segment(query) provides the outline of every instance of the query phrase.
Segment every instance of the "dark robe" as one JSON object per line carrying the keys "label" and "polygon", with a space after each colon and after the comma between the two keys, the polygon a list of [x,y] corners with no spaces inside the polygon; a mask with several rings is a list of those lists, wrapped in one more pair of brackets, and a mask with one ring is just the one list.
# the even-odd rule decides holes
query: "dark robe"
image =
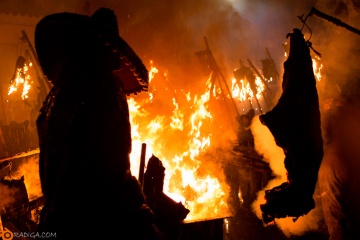
{"label": "dark robe", "polygon": [[[260,116],[260,121],[267,126],[274,137],[276,144],[284,150],[285,156],[284,162],[288,175],[289,182],[282,186],[291,186],[291,191],[280,197],[284,199],[279,202],[288,200],[303,199],[311,199],[315,189],[319,169],[323,155],[323,143],[321,131],[320,114],[318,97],[309,46],[307,44],[302,33],[299,29],[294,29],[293,33],[289,34],[290,38],[290,51],[288,59],[284,63],[284,70],[282,86],[283,91],[275,107],[270,111]],[[297,201],[289,204],[294,204],[292,208],[296,208]],[[278,187],[275,192],[281,192]],[[294,211],[300,214],[302,210]],[[288,215],[285,209],[284,215]],[[291,197],[284,195],[293,195]]]}

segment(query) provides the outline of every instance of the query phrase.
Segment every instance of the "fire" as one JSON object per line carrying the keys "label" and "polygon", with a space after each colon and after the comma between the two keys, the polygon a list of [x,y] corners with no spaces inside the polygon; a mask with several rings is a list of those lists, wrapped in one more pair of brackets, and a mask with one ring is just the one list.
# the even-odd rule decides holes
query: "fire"
{"label": "fire", "polygon": [[[243,79],[240,80],[240,87],[239,84],[237,82],[235,77],[233,77],[231,81],[232,81],[232,96],[233,98],[237,98],[242,102],[246,100],[247,98],[248,92],[251,91],[249,86],[248,84],[246,88],[245,85],[245,84]],[[247,89],[248,88],[250,89]]]}
{"label": "fire", "polygon": [[313,68],[314,73],[315,77],[318,81],[321,81],[322,75],[321,76],[321,72],[323,65],[319,62],[319,58],[318,57],[316,58],[312,58]]}
{"label": "fire", "polygon": [[184,126],[183,127],[184,115],[179,109],[178,103],[177,103],[175,98],[171,99],[173,100],[174,107],[175,107],[173,116],[171,116],[172,122],[170,124],[171,128],[174,129],[183,130]]}
{"label": "fire", "polygon": [[263,83],[261,79],[259,78],[261,77],[256,77],[255,81],[256,87],[256,93],[255,95],[257,99],[260,99],[265,88]]}
{"label": "fire", "polygon": [[33,66],[31,62],[29,65],[26,64],[22,67],[17,68],[15,72],[15,76],[14,79],[13,79],[8,91],[8,95],[10,95],[15,92],[20,88],[22,87],[22,89],[21,98],[24,100],[28,98],[28,93],[31,87],[30,76],[30,74],[28,74],[29,67]]}
{"label": "fire", "polygon": [[243,102],[247,100],[252,101],[254,97],[259,100],[262,96],[265,86],[260,77],[257,76],[255,79],[256,91],[255,93],[252,89],[251,90],[250,84],[246,79],[242,79],[238,82],[234,76],[231,80],[232,84],[232,98],[237,99],[241,102]]}
{"label": "fire", "polygon": [[158,74],[158,69],[153,66],[153,61],[151,61],[150,64],[151,64],[151,68],[149,72],[149,84],[154,77],[157,72]]}
{"label": "fire", "polygon": [[[206,167],[203,166],[203,156],[210,147],[212,135],[210,130],[213,117],[209,109],[209,102],[211,93],[209,79],[205,85],[202,93],[193,93],[182,90],[174,90],[168,84],[167,74],[156,75],[159,71],[153,65],[148,73],[152,80],[148,92],[129,97],[128,101],[130,113],[130,120],[132,127],[132,138],[131,171],[136,176],[139,171],[141,143],[146,143],[146,163],[153,153],[161,160],[166,170],[164,182],[164,193],[177,202],[182,202],[190,211],[186,219],[195,219],[228,215],[228,208],[226,202],[226,187],[213,172],[210,167],[217,164],[208,162]],[[222,171],[217,167],[218,174]]]}

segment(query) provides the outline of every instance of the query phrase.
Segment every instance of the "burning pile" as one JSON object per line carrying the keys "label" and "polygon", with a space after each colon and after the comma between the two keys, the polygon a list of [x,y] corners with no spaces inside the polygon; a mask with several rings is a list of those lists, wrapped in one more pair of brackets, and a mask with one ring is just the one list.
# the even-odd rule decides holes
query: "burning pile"
{"label": "burning pile", "polygon": [[[142,143],[146,143],[147,147],[146,157],[147,161],[153,155],[161,159],[166,171],[164,178],[164,191],[166,195],[178,202],[182,202],[190,212],[186,219],[195,219],[228,215],[228,207],[226,201],[227,185],[219,180],[223,179],[220,164],[220,160],[216,159],[203,163],[201,157],[211,145],[213,116],[209,110],[210,93],[209,88],[205,86],[203,93],[195,93],[172,89],[166,85],[167,81],[165,73],[163,79],[150,78],[149,91],[128,98],[132,128],[133,148],[131,156],[131,172],[139,173],[140,151]],[[155,74],[159,72],[153,65],[148,73]]]}
{"label": "burning pile", "polygon": [[156,225],[161,228],[173,224],[175,224],[185,219],[190,211],[184,207],[181,202],[177,203],[166,195],[163,191],[163,187],[165,174],[164,175],[165,170],[160,159],[153,155],[148,161],[147,170],[145,173],[144,178],[143,191],[146,197],[148,203],[154,213]]}

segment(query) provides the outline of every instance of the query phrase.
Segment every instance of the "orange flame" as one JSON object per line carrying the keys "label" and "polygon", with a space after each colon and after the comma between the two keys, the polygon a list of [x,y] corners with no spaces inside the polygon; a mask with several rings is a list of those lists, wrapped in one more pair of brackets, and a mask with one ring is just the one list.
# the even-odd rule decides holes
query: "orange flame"
{"label": "orange flame", "polygon": [[163,74],[164,82],[154,77],[158,70],[152,66],[150,72],[152,81],[152,85],[148,93],[142,93],[128,99],[130,114],[130,120],[132,127],[133,150],[131,154],[131,170],[135,176],[139,173],[140,157],[140,151],[142,143],[146,143],[146,163],[153,153],[161,160],[166,170],[164,182],[164,193],[176,201],[181,201],[190,211],[186,219],[213,217],[228,214],[228,209],[225,196],[226,192],[222,182],[207,169],[203,169],[201,162],[201,157],[211,145],[211,132],[208,130],[212,122],[212,116],[209,110],[208,105],[210,98],[210,89],[209,78],[203,93],[197,94],[181,91],[171,91],[171,87],[166,85],[167,81],[167,74]]}
{"label": "orange flame", "polygon": [[241,102],[243,102],[247,100],[252,101],[253,98],[256,97],[256,99],[260,99],[265,88],[265,86],[260,77],[257,76],[255,79],[256,91],[255,93],[252,91],[249,82],[245,80],[247,79],[242,79],[239,81],[240,85],[238,84],[237,79],[233,77],[231,81],[232,83],[232,98],[237,99]]}
{"label": "orange flame", "polygon": [[25,64],[23,68],[17,68],[15,73],[15,77],[12,83],[9,88],[8,93],[8,95],[10,95],[18,90],[18,88],[22,87],[22,89],[21,98],[24,100],[28,98],[28,95],[27,95],[31,87],[30,76],[27,72],[32,65],[32,63],[30,63],[29,66]]}
{"label": "orange flame", "polygon": [[314,73],[315,77],[318,81],[321,81],[322,77],[321,72],[323,65],[317,61],[319,61],[318,57],[317,59],[312,58],[313,68]]}

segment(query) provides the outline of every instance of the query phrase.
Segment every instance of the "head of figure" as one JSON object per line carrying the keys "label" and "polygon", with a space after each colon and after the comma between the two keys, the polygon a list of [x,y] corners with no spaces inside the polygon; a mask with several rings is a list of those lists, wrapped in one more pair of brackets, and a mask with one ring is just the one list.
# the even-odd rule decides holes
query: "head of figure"
{"label": "head of figure", "polygon": [[249,116],[248,115],[244,115],[243,121],[244,123],[244,127],[247,128],[250,126],[251,122],[251,120]]}
{"label": "head of figure", "polygon": [[247,113],[248,114],[244,114],[243,120],[244,124],[245,129],[246,128],[250,127],[252,120],[253,119],[255,115],[255,111],[254,109],[250,109]]}
{"label": "head of figure", "polygon": [[89,23],[89,17],[77,14],[69,13],[55,13],[47,16],[40,20],[35,29],[35,47],[42,70],[49,80],[55,85],[59,83],[59,79],[69,71],[77,69],[81,69],[89,55],[88,49]]}
{"label": "head of figure", "polygon": [[57,13],[49,15],[40,20],[36,26],[35,31],[35,47],[42,70],[49,80],[55,85],[59,84],[66,79],[70,75],[76,76],[87,71],[92,71],[95,69],[104,69],[113,70],[119,68],[119,55],[113,46],[112,41],[118,37],[117,20],[112,10],[103,8],[95,12],[91,17],[73,13]]}
{"label": "head of figure", "polygon": [[99,8],[90,18],[91,28],[95,38],[97,49],[98,50],[95,54],[97,59],[101,59],[101,64],[109,70],[112,71],[120,68],[120,53],[118,43],[119,38],[119,33],[117,19],[115,14],[113,10],[106,8]]}

